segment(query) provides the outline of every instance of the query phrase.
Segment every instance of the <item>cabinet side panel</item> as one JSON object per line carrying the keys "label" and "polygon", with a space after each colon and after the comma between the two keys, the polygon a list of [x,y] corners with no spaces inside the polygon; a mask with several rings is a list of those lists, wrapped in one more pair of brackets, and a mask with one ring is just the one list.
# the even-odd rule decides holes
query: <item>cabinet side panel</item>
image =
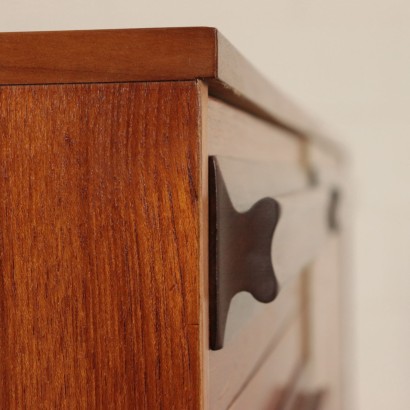
{"label": "cabinet side panel", "polygon": [[0,87],[0,375],[0,401],[5,408],[90,409],[96,408],[119,409],[182,409],[199,408],[201,399],[199,301],[199,247],[200,143],[198,90],[195,82],[101,84]]}

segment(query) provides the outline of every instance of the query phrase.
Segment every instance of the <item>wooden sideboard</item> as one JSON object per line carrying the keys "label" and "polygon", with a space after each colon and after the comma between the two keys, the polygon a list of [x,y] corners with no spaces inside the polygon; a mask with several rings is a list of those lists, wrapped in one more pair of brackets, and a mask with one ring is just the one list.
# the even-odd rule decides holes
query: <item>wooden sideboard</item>
{"label": "wooden sideboard", "polygon": [[340,342],[341,219],[344,159],[342,150],[323,135],[319,126],[270,84],[213,28],[183,28],[17,33],[0,33],[0,375],[0,401],[4,409],[223,409],[342,410]]}

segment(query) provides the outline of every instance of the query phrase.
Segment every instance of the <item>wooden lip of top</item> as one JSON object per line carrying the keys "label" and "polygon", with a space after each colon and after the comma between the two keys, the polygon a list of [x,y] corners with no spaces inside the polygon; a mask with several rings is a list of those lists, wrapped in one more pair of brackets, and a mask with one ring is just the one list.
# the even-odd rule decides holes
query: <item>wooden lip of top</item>
{"label": "wooden lip of top", "polygon": [[251,66],[247,61],[215,28],[201,27],[186,27],[184,28],[164,28],[41,32],[0,33],[0,85],[79,83],[123,82],[146,81],[176,81],[202,79],[209,84],[209,93],[228,102],[291,131],[301,137],[320,136],[321,132],[317,124],[291,102]]}
{"label": "wooden lip of top", "polygon": [[0,33],[0,84],[40,84],[153,81],[192,80],[198,78],[212,78],[216,76],[216,30],[207,28],[171,28],[167,29],[135,29],[38,32]]}

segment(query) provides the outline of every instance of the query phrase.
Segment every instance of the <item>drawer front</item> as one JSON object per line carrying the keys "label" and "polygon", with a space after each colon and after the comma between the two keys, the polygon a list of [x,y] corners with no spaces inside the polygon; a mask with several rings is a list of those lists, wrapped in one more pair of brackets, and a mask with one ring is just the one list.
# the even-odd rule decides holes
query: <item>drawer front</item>
{"label": "drawer front", "polygon": [[[284,194],[302,189],[308,184],[308,178],[304,162],[305,150],[301,142],[287,133],[251,116],[211,98],[208,105],[208,156],[217,156],[220,160],[221,169],[234,204],[238,211],[246,211],[258,199],[263,197]],[[297,278],[281,291],[274,303],[263,304],[258,302],[247,292],[241,292],[235,295],[231,301],[226,323],[223,348],[216,351],[212,350],[208,352],[209,383],[208,390],[208,407],[215,410],[226,409],[232,404],[278,343],[289,324],[300,315],[303,302],[304,286],[301,276]],[[243,190],[243,185],[237,177],[237,169],[254,181],[247,184],[247,190]],[[264,179],[256,176],[262,172],[266,175]]]}
{"label": "drawer front", "polygon": [[[215,190],[215,172],[215,159],[225,188],[225,197],[229,198],[230,211],[243,215],[259,206],[259,202],[269,198],[279,204],[281,218],[275,227],[276,235],[267,235],[269,251],[264,266],[270,265],[278,285],[278,290],[271,299],[260,296],[259,291],[263,292],[265,285],[255,290],[252,276],[260,268],[244,269],[251,278],[241,280],[241,285],[229,290],[223,320],[223,331],[216,337],[220,324],[216,319],[215,311],[224,304],[217,300],[224,291],[220,285],[225,283],[226,266],[231,265],[231,255],[226,263],[219,264],[215,255],[227,256],[226,248],[219,248],[219,255],[216,250],[221,244],[221,238],[214,228],[224,229],[238,219],[232,217],[229,223],[222,225],[215,214],[226,212],[226,204],[217,209],[221,185],[214,192],[210,192],[210,282],[210,334],[209,369],[209,409],[242,408],[264,408],[280,398],[280,391],[287,388],[305,359],[307,342],[306,297],[307,279],[303,273],[316,256],[332,229],[329,216],[332,203],[332,183],[321,184],[320,177],[315,181],[306,162],[306,147],[303,142],[284,131],[233,108],[211,99],[209,103],[208,124],[208,154],[211,158],[210,165],[210,189]],[[256,393],[260,398],[259,407],[250,403],[247,391]],[[247,258],[242,244],[231,254],[251,260],[254,254]],[[228,239],[237,238],[241,241],[247,234],[234,232]],[[239,262],[231,273],[234,280]],[[252,289],[248,289],[242,283],[250,283]],[[263,374],[270,375],[265,383]],[[262,221],[260,229],[266,229]],[[254,219],[248,225],[253,227]]]}

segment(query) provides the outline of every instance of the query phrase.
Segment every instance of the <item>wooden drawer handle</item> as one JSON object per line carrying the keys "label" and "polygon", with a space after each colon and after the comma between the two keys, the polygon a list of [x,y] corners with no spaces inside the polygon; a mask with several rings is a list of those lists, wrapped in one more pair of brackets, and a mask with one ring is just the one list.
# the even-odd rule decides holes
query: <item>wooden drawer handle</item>
{"label": "wooden drawer handle", "polygon": [[312,187],[294,195],[272,198],[268,197],[258,200],[248,211],[241,213],[235,209],[228,192],[216,157],[209,157],[209,266],[210,272],[209,283],[210,305],[210,348],[217,351],[223,347],[225,329],[229,307],[232,299],[238,293],[244,291],[251,293],[256,300],[265,303],[272,302],[278,294],[280,286],[287,281],[311,261],[320,247],[327,231],[335,226],[336,193],[326,188]]}

